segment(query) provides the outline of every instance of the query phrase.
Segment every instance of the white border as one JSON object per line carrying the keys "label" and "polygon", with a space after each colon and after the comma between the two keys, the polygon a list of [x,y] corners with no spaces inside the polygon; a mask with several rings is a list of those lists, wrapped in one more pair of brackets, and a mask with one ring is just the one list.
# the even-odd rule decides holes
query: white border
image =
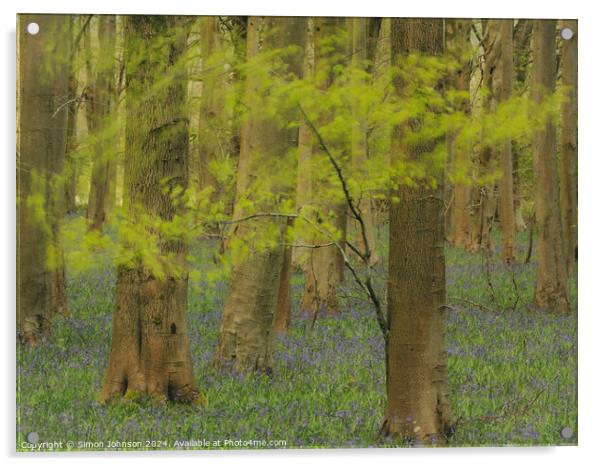
{"label": "white border", "polygon": [[[602,457],[596,448],[599,441],[601,413],[600,408],[600,336],[602,308],[596,292],[600,287],[600,236],[602,226],[600,218],[601,139],[597,136],[602,133],[600,89],[597,85],[602,76],[600,53],[600,15],[594,1],[573,0],[537,2],[522,0],[505,0],[490,2],[461,0],[435,1],[370,0],[362,2],[349,0],[303,0],[299,2],[285,2],[281,0],[235,0],[141,1],[110,0],[81,2],[62,0],[23,0],[19,2],[1,2],[2,71],[0,75],[3,107],[0,111],[0,126],[4,151],[1,158],[0,209],[1,228],[0,257],[4,266],[0,294],[4,298],[2,343],[3,381],[0,385],[3,418],[0,427],[0,447],[10,464],[15,460],[14,376],[15,242],[15,167],[14,156],[15,134],[15,16],[17,12],[53,13],[121,13],[190,14],[238,14],[369,16],[503,17],[579,18],[579,214],[580,249],[579,278],[579,447],[549,448],[501,448],[418,450],[381,450],[198,452],[175,453],[177,463],[220,462],[254,464],[304,464],[309,461],[321,464],[343,461],[347,464],[363,464],[369,462],[419,462],[423,464],[487,464],[508,466],[508,463],[589,464],[595,456]],[[33,462],[43,457],[55,463],[88,461],[93,464],[102,464],[109,459],[118,463],[159,463],[175,455],[162,453],[80,454],[21,456],[20,464]]]}

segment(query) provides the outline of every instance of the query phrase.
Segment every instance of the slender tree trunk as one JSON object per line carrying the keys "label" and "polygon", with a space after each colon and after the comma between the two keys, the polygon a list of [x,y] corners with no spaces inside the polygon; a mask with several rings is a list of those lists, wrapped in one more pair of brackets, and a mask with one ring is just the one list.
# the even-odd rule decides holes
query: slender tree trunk
{"label": "slender tree trunk", "polygon": [[560,180],[560,201],[563,237],[568,274],[574,272],[577,244],[577,120],[578,116],[577,111],[577,24],[577,20],[567,20],[562,22],[562,27],[572,29],[573,37],[569,40],[563,40],[562,47],[562,84],[567,87],[568,97],[562,108],[562,118],[560,144],[561,175]]}
{"label": "slender tree trunk", "polygon": [[[368,18],[348,18],[349,46],[349,52],[351,56],[351,64],[358,76],[354,76],[356,84],[361,86],[366,84],[368,77],[367,73],[368,67]],[[368,144],[367,137],[368,127],[365,112],[358,98],[354,101],[353,110],[353,123],[351,139],[352,163],[355,178],[361,183],[367,176],[368,152]],[[359,198],[359,208],[364,222],[368,246],[371,252],[370,265],[374,266],[380,261],[376,247],[371,193],[368,189],[363,188]],[[365,253],[365,249],[359,222],[353,221],[355,233],[355,242],[360,252]]]}
{"label": "slender tree trunk", "polygon": [[[456,134],[448,134],[449,141],[448,149],[452,167],[453,191],[451,209],[451,231],[448,237],[453,245],[466,248],[470,246],[470,230],[471,188],[468,173],[471,162],[470,152],[466,147],[458,150],[455,146]],[[470,92],[471,72],[471,60],[469,54],[471,49],[470,36],[471,20],[460,19],[446,21],[446,25],[451,37],[451,51],[462,67],[456,73],[454,86],[458,90],[466,93],[467,97],[462,103],[462,111],[469,116],[471,112]]]}
{"label": "slender tree trunk", "polygon": [[[302,212],[304,208],[311,203],[312,195],[312,155],[315,151],[314,142],[314,137],[308,124],[302,117],[299,124],[298,137],[298,155],[296,191],[296,207],[298,212]],[[306,34],[305,51],[303,63],[303,78],[308,81],[313,80],[315,70],[314,35],[314,18],[308,17],[306,25]],[[304,248],[297,247],[293,249],[292,265],[306,272],[311,251]],[[305,235],[297,235],[294,242],[301,243],[306,242]]]}
{"label": "slender tree trunk", "polygon": [[[77,172],[76,162],[74,158],[74,153],[77,146],[77,113],[79,105],[77,100],[78,94],[77,67],[77,51],[74,44],[75,34],[71,34],[71,57],[69,63],[69,70],[68,105],[66,145],[65,166],[65,212],[70,213],[75,212],[76,208]],[[73,15],[70,20],[73,28],[74,20]]]}
{"label": "slender tree trunk", "polygon": [[136,249],[132,263],[119,265],[116,289],[116,308],[114,313],[111,352],[100,399],[104,401],[119,396],[149,395],[161,402],[168,400],[187,403],[204,401],[194,380],[187,328],[187,244],[180,238],[167,238],[151,229],[147,219],[170,222],[182,207],[164,187],[164,180],[169,179],[168,188],[186,188],[188,179],[188,123],[186,108],[186,76],[181,64],[177,63],[186,45],[186,34],[179,16],[127,16],[126,29],[126,77],[128,84],[126,109],[125,203],[129,218],[159,249],[159,259],[165,263],[160,274],[138,259]]}
{"label": "slender tree trunk", "polygon": [[[68,15],[18,15],[18,104],[17,171],[18,208],[17,215],[17,326],[20,343],[36,345],[49,336],[52,316],[57,313],[67,313],[67,301],[60,227],[64,213],[64,186],[61,181],[66,150],[67,102],[69,91],[69,71],[71,22]],[[26,32],[27,25],[33,22],[39,25],[39,34],[31,35]]]}
{"label": "slender tree trunk", "polygon": [[[219,367],[232,365],[236,371],[260,370],[271,374],[273,360],[274,323],[279,291],[285,284],[280,281],[284,258],[283,236],[285,225],[281,218],[265,218],[258,220],[245,221],[236,225],[234,235],[239,242],[244,242],[249,252],[235,255],[228,293],[213,362]],[[295,145],[289,130],[264,111],[264,103],[261,89],[263,85],[262,78],[254,73],[247,73],[244,103],[249,112],[243,120],[234,219],[239,219],[250,213],[244,205],[252,202],[259,211],[271,212],[276,200],[259,200],[256,195],[257,175],[269,165],[277,166],[284,154]],[[298,31],[304,31],[304,18],[249,17],[247,21],[247,58],[254,59],[261,55],[295,43],[299,38]],[[300,74],[300,54],[286,58],[290,69]],[[284,121],[291,121],[298,116],[295,110]],[[269,234],[275,245],[264,245]],[[274,191],[274,198],[283,193]]]}
{"label": "slender tree trunk", "polygon": [[[520,95],[525,91],[529,81],[527,78],[527,71],[530,65],[531,57],[531,41],[533,24],[532,20],[521,19],[516,22],[513,34],[514,76],[514,86]],[[520,166],[519,160],[522,155],[522,148],[516,144],[512,145],[513,171],[514,203],[516,227],[518,231],[524,231],[527,227],[527,223],[523,217],[522,206],[522,196]]]}
{"label": "slender tree trunk", "polygon": [[[401,201],[391,203],[390,214],[389,277],[388,296],[388,320],[389,332],[386,345],[387,403],[382,433],[420,442],[439,443],[445,441],[451,421],[450,404],[448,399],[446,354],[444,346],[445,336],[445,303],[444,211],[443,198],[444,186],[443,167],[436,167],[439,171],[437,188],[423,182],[416,186],[401,185],[395,192]],[[439,19],[392,19],[392,47],[393,59],[400,63],[404,54],[421,53],[429,55],[441,55],[444,48],[444,21]],[[393,156],[397,161],[406,157],[411,161],[419,162],[424,153],[432,150],[436,141],[428,140],[411,143],[404,142],[404,136],[411,126],[397,126],[393,135]],[[398,77],[394,83],[397,94],[404,95],[404,85]],[[421,121],[414,121],[411,127],[419,126]]]}
{"label": "slender tree trunk", "polygon": [[[311,249],[306,269],[306,284],[300,308],[302,312],[315,314],[322,310],[329,314],[336,314],[340,312],[337,294],[337,287],[343,279],[344,271],[343,257],[336,245],[327,246]],[[325,91],[330,87],[333,78],[330,71],[332,67],[332,50],[324,46],[325,39],[331,37],[341,25],[341,19],[329,17],[330,18],[313,18],[313,36],[315,47],[315,75],[322,77],[322,81],[318,84],[319,88]],[[320,209],[316,221],[320,223],[332,213],[334,217],[328,221],[341,233],[338,246],[345,247],[347,220],[347,205],[342,201],[334,201],[322,198],[318,199],[320,195],[324,197],[323,192],[325,180],[318,179],[322,175],[312,170],[312,202]],[[323,238],[318,242],[324,242]]]}
{"label": "slender tree trunk", "polygon": [[[476,251],[490,251],[493,247],[491,235],[495,218],[497,204],[495,183],[490,181],[484,181],[477,187],[476,196],[476,206],[473,225],[471,230],[472,238],[471,250]],[[485,89],[482,105],[483,116],[490,112],[493,104],[493,95],[492,97],[494,73],[499,64],[500,51],[500,43],[499,26],[495,20],[482,20],[486,31],[486,39],[484,44],[483,85]],[[491,176],[496,157],[495,151],[491,146],[482,144],[479,156],[480,177],[486,177]]]}
{"label": "slender tree trunk", "polygon": [[114,84],[116,20],[115,15],[98,15],[98,34],[99,48],[95,81],[86,98],[88,129],[92,139],[93,151],[91,185],[88,204],[88,216],[90,229],[100,230],[105,220],[110,183],[111,166],[111,160],[114,156],[112,149],[114,138],[109,119],[112,111],[114,96]]}
{"label": "slender tree trunk", "polygon": [[[567,279],[566,260],[564,256],[565,249],[562,240],[562,236],[556,154],[557,150],[555,122],[552,115],[546,115],[545,126],[535,131],[533,145],[535,210],[537,229],[537,257],[538,261],[535,303],[537,307],[547,309],[553,312],[566,314],[570,312],[567,287]],[[555,45],[556,27],[556,20],[534,20],[533,58],[533,97],[536,105],[540,105],[554,92],[556,77],[556,49]]]}
{"label": "slender tree trunk", "polygon": [[[283,333],[287,332],[290,326],[292,318],[292,314],[290,294],[290,284],[292,272],[292,248],[289,244],[284,247],[284,253],[280,275],[275,321],[274,327],[277,332]],[[290,218],[286,226],[292,226],[292,222]]]}
{"label": "slender tree trunk", "polygon": [[[502,237],[502,258],[505,263],[513,263],[516,259],[516,225],[514,195],[514,172],[511,140],[508,138],[501,143],[500,154],[502,177],[500,184],[500,214]],[[497,103],[502,103],[510,98],[512,93],[513,63],[512,42],[513,20],[499,20],[500,39],[500,57],[499,64],[496,70],[496,82],[494,91]]]}

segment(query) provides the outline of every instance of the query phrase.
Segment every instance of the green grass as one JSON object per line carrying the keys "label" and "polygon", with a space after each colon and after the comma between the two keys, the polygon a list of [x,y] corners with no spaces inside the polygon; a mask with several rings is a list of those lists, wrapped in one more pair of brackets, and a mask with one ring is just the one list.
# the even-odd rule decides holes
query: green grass
{"label": "green grass", "polygon": [[[109,353],[115,275],[106,261],[100,261],[97,269],[70,274],[67,281],[72,316],[55,318],[53,340],[42,348],[18,350],[17,451],[27,451],[26,434],[36,431],[40,442],[62,441],[61,449],[107,449],[109,441],[142,442],[124,449],[172,449],[176,440],[206,440],[210,445],[195,448],[263,448],[267,445],[224,445],[224,440],[286,441],[286,448],[355,447],[380,446],[375,437],[382,423],[385,400],[383,341],[369,304],[360,298],[350,279],[341,291],[344,312],[340,318],[319,318],[313,331],[308,320],[299,316],[296,307],[302,291],[303,277],[295,275],[293,281],[294,308],[293,325],[289,335],[278,339],[273,375],[255,374],[243,377],[215,371],[210,364],[227,289],[225,282],[197,283],[190,288],[189,317],[191,348],[197,382],[210,401],[206,408],[177,405],[157,405],[147,402],[125,402],[104,406],[97,402]],[[535,280],[535,264],[519,265],[512,272],[493,255],[490,262],[491,292],[481,256],[447,248],[447,275],[449,304],[447,341],[453,413],[459,424],[450,446],[575,444],[577,440],[576,376],[577,372],[576,317],[556,317],[530,308]],[[575,434],[566,440],[559,433],[563,427],[570,427]],[[196,253],[206,257],[211,246],[206,244]],[[94,448],[81,447],[78,442],[97,442]],[[576,301],[576,285],[571,283],[571,295]]]}

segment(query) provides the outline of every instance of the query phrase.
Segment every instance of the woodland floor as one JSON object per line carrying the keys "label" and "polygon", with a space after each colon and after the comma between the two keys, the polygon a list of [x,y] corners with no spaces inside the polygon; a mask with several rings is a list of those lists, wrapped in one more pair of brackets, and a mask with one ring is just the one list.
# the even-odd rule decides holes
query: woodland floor
{"label": "woodland floor", "polygon": [[[146,441],[155,441],[158,449],[173,449],[175,440],[222,440],[222,448],[242,448],[224,444],[224,440],[286,440],[286,448],[349,447],[377,447],[376,435],[382,422],[385,399],[383,341],[372,310],[349,281],[342,290],[343,313],[338,318],[319,317],[312,331],[310,319],[298,316],[297,307],[303,288],[303,276],[294,274],[293,324],[288,336],[278,338],[273,374],[241,377],[217,372],[210,366],[227,289],[224,279],[207,284],[197,277],[189,295],[189,328],[195,375],[209,402],[206,408],[129,401],[105,406],[97,401],[109,355],[115,278],[111,265],[100,260],[96,269],[68,274],[71,317],[56,317],[52,342],[41,348],[30,350],[18,348],[17,450],[22,450],[27,433],[37,432],[40,441],[63,441],[63,449],[78,449],[79,441],[104,442],[95,449],[105,449],[109,441],[141,441],[134,449],[153,449]],[[576,309],[570,318],[556,317],[530,308],[535,280],[535,263],[516,266],[513,273],[493,255],[488,272],[482,256],[447,247],[449,374],[454,415],[459,421],[451,446],[576,444],[577,440],[577,329]],[[199,264],[207,263],[212,244],[206,243],[198,247]],[[566,439],[559,432],[568,426],[574,433]],[[571,296],[576,303],[576,283],[571,283]],[[522,242],[521,258],[527,246]]]}

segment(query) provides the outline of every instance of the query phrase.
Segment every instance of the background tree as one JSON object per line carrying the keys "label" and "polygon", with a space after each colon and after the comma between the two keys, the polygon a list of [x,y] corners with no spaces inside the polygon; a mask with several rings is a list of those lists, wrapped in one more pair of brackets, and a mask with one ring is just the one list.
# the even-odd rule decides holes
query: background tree
{"label": "background tree", "polygon": [[577,68],[578,56],[577,51],[578,47],[577,20],[565,20],[560,23],[562,28],[568,28],[574,33],[571,39],[562,41],[561,72],[562,85],[566,87],[567,98],[562,107],[562,116],[560,146],[560,202],[563,237],[565,248],[565,257],[569,274],[573,272],[576,257],[577,239],[577,126],[578,119],[577,108]]}
{"label": "background tree", "polygon": [[[62,244],[60,230],[64,209],[64,187],[62,177],[67,141],[67,103],[69,92],[69,74],[71,31],[71,21],[69,15],[19,15],[18,28],[19,56],[18,81],[17,191],[18,195],[17,227],[17,329],[21,343],[36,345],[49,336],[52,315],[68,312]],[[29,23],[38,23],[39,33],[34,35],[25,32]]]}
{"label": "background tree", "polygon": [[[430,180],[418,180],[411,184],[402,184],[393,192],[400,200],[391,204],[390,216],[388,307],[388,338],[386,344],[387,403],[383,430],[383,434],[421,441],[444,442],[451,423],[451,415],[447,389],[447,366],[444,348],[446,299],[444,242],[443,167],[435,163],[429,167]],[[437,56],[443,53],[445,40],[444,21],[439,19],[393,19],[391,27],[393,61],[399,65],[410,53]],[[393,136],[393,161],[424,164],[430,160],[438,142],[428,136],[429,132],[420,132],[425,122],[423,114],[413,119],[409,124],[396,127]],[[396,94],[407,97],[415,89],[409,80],[397,77],[394,82]]]}
{"label": "background tree", "polygon": [[[92,171],[87,213],[91,228],[99,230],[105,220],[110,184],[111,167],[116,156],[113,152],[114,140],[114,131],[111,127],[112,108],[115,103],[115,62],[116,20],[115,15],[99,15],[97,31],[98,35],[98,53],[94,79],[89,56],[87,60],[88,78],[90,82],[86,94],[86,113],[88,128],[93,148],[92,163]],[[87,47],[89,55],[91,44],[87,43]],[[91,32],[88,28],[86,38]]]}
{"label": "background tree", "polygon": [[[512,143],[510,138],[506,138],[502,143],[500,149],[500,162],[502,175],[500,183],[500,222],[502,234],[502,258],[504,262],[509,263],[514,262],[516,257],[516,226],[514,196],[514,168],[512,150]],[[513,65],[512,39],[513,27],[513,20],[498,20],[499,24],[500,48],[500,57],[495,78],[495,94],[496,102],[501,105],[511,97],[512,91]]]}
{"label": "background tree", "polygon": [[[315,314],[322,310],[330,314],[340,313],[339,303],[337,295],[337,287],[342,280],[344,267],[342,255],[336,245],[332,244],[327,246],[310,249],[306,271],[306,280],[304,294],[300,305],[301,311],[309,312]],[[332,18],[313,18],[313,33],[315,60],[315,78],[317,89],[325,93],[334,82],[336,65],[341,63],[343,57],[341,44],[337,44],[336,40],[337,32],[345,23],[339,18]],[[312,187],[312,203],[316,210],[316,220],[318,224],[327,221],[337,230],[339,237],[335,239],[341,245],[345,246],[347,218],[347,206],[342,198],[325,196],[324,191],[328,188],[329,180],[317,169],[318,163],[315,159],[312,165],[311,177]],[[316,122],[319,126],[331,121],[333,117],[332,112],[329,116],[323,115],[322,121]],[[324,161],[327,165],[327,173],[332,173],[329,161]],[[319,239],[318,243],[324,243],[323,239]]]}
{"label": "background tree", "polygon": [[[560,213],[557,161],[556,130],[553,115],[547,113],[541,129],[535,129],[533,144],[535,213],[537,228],[537,247],[538,257],[537,280],[535,291],[535,303],[537,307],[560,313],[570,313],[567,285],[567,272],[564,246],[562,240],[562,232]],[[545,99],[555,91],[556,75],[556,20],[535,20],[533,35],[533,98],[535,105],[542,105]]]}
{"label": "background tree", "polygon": [[[247,60],[252,64],[246,70],[245,105],[247,112],[244,116],[241,137],[241,150],[239,158],[234,221],[241,220],[258,209],[263,212],[273,212],[286,190],[282,182],[273,183],[267,174],[284,173],[283,166],[287,154],[295,145],[295,138],[291,138],[291,132],[268,107],[270,83],[266,77],[273,74],[291,73],[300,76],[303,45],[304,18],[249,17],[247,21]],[[232,365],[237,371],[260,370],[271,372],[275,316],[284,258],[284,236],[286,223],[284,217],[266,217],[247,222],[243,220],[235,226],[235,239],[230,244],[234,254],[234,262],[214,360],[217,366]],[[273,52],[290,45],[296,45],[296,52],[283,58],[283,64]],[[289,110],[283,122],[294,121],[295,110]]]}
{"label": "background tree", "polygon": [[188,170],[188,120],[186,116],[186,85],[185,66],[180,62],[186,43],[186,30],[182,18],[170,16],[128,16],[126,22],[126,114],[125,204],[132,227],[121,232],[125,255],[124,262],[118,267],[111,353],[100,398],[104,401],[114,397],[147,394],[161,400],[170,400],[189,403],[203,400],[193,375],[187,327],[187,294],[188,290],[187,247],[182,231],[170,234],[169,224],[176,226],[182,209],[179,193],[187,186]]}

